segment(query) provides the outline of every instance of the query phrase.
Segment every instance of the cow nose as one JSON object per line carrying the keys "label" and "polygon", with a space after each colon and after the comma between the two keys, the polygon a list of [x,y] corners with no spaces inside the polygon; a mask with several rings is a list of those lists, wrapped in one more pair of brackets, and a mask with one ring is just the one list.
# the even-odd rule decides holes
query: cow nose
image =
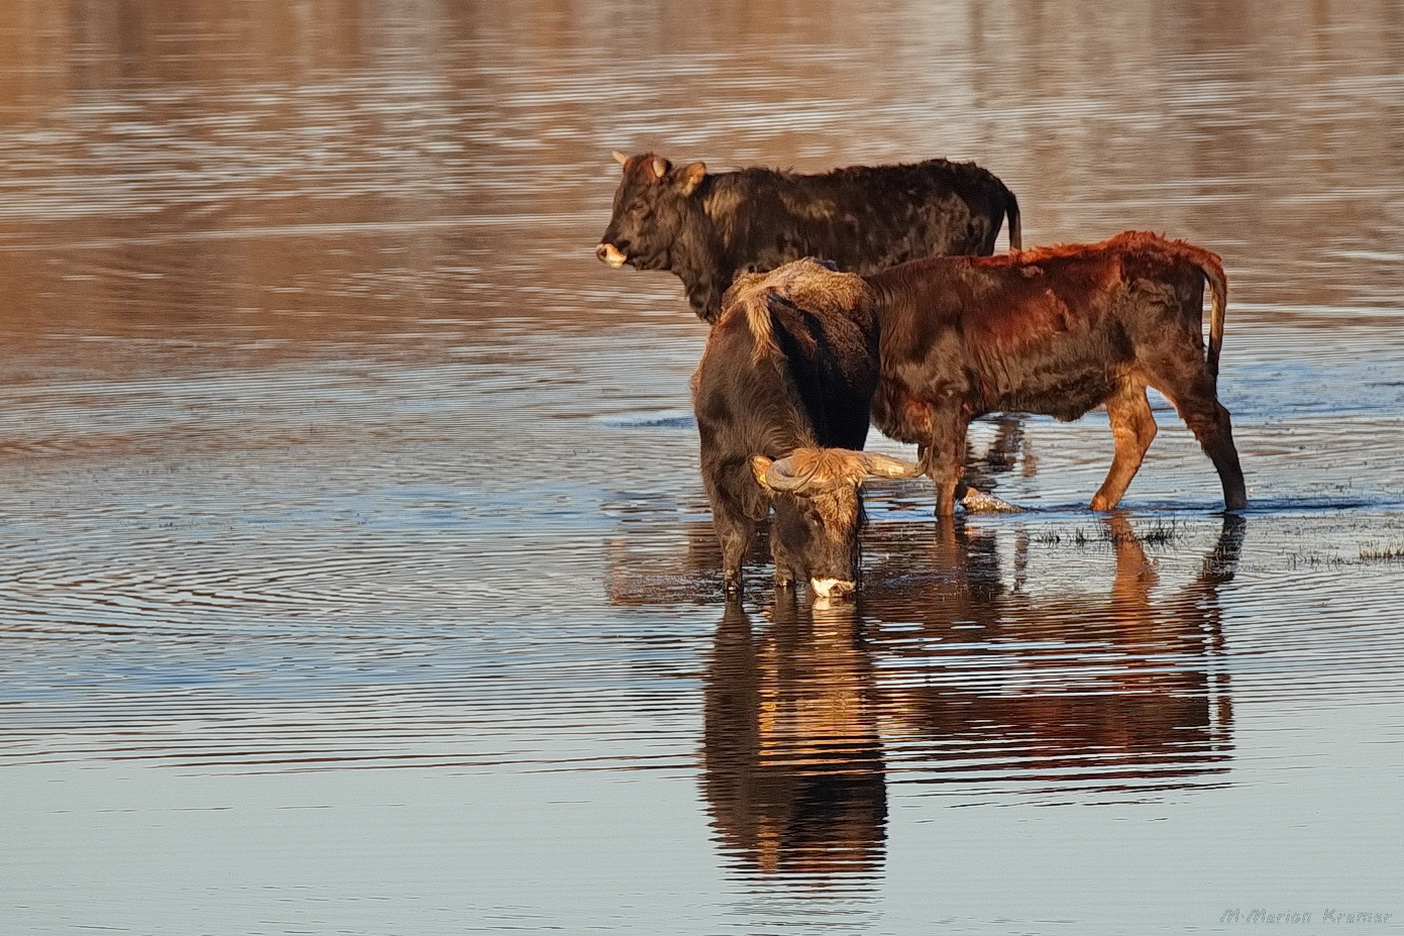
{"label": "cow nose", "polygon": [[604,242],[598,245],[596,252],[597,258],[614,268],[618,268],[623,266],[627,259],[627,256],[611,243]]}
{"label": "cow nose", "polygon": [[853,594],[856,587],[854,581],[830,578],[822,579],[815,578],[810,581],[811,588],[817,597],[825,599],[834,599]]}

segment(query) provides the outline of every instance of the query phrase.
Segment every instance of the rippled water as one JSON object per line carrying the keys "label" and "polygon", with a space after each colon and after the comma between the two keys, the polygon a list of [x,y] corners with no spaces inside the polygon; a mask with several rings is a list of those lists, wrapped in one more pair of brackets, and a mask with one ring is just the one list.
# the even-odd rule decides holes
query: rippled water
{"label": "rippled water", "polygon": [[[1101,4],[713,3],[648,12],[623,4],[78,3],[24,0],[0,11],[0,377],[0,828],[0,933],[271,933],[1134,933],[1391,931],[1404,925],[1402,823],[1394,814],[1404,770],[1404,375],[1404,18],[1392,3]],[[1085,510],[1112,454],[1105,418],[976,425],[974,473],[1030,513],[936,523],[926,482],[877,482],[870,491],[863,595],[827,609],[769,591],[760,547],[745,601],[727,604],[698,470],[687,383],[705,337],[672,276],[609,270],[592,256],[619,171],[608,152],[649,148],[720,168],[757,162],[806,169],[937,156],[979,160],[1020,195],[1026,243],[1096,240],[1125,228],[1153,229],[1221,252],[1232,283],[1221,384],[1251,487],[1246,518],[1224,522],[1215,474],[1171,410],[1117,517]],[[1268,919],[1276,913],[1313,914],[1310,927]]]}

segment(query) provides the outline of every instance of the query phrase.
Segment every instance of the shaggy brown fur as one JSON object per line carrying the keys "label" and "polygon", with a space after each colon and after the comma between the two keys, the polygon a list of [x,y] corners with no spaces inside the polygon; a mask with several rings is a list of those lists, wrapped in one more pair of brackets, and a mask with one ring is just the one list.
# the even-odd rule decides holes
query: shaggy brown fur
{"label": "shaggy brown fur", "polygon": [[[759,364],[765,357],[783,354],[775,336],[773,321],[777,315],[792,319],[796,313],[816,315],[841,331],[841,354],[866,354],[870,331],[875,323],[874,292],[861,277],[836,270],[811,258],[804,258],[767,273],[747,273],[738,277],[723,298],[723,309],[743,310],[755,344],[753,362]],[[777,308],[776,298],[785,301]]]}
{"label": "shaggy brown fur", "polygon": [[[758,522],[774,508],[771,542],[777,583],[788,584],[796,575],[854,585],[858,563],[858,533],[863,519],[858,486],[862,477],[885,468],[860,452],[868,430],[871,398],[877,379],[877,327],[870,288],[859,278],[806,258],[767,274],[744,277],[728,294],[725,309],[712,330],[693,380],[693,396],[699,434],[702,473],[723,555],[727,591],[739,591],[741,561]],[[781,468],[786,482],[762,483],[773,463]]]}

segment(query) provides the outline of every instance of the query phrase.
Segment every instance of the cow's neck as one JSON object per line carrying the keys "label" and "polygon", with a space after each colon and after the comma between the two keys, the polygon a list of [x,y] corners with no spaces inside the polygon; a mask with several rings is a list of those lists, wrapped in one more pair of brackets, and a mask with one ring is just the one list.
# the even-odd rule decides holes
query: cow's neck
{"label": "cow's neck", "polygon": [[682,280],[688,300],[697,315],[710,323],[715,321],[720,312],[721,298],[733,278],[734,270],[728,263],[722,239],[714,220],[703,207],[706,203],[704,198],[698,198],[694,206],[690,201],[688,214],[669,257],[669,269]]}

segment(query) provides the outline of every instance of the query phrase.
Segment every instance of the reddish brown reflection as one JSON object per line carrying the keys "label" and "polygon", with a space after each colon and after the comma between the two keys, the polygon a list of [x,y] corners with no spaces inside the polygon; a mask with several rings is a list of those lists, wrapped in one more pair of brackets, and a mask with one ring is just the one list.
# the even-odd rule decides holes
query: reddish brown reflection
{"label": "reddish brown reflection", "polygon": [[[930,578],[892,603],[872,602],[878,614],[904,623],[873,640],[887,662],[880,681],[885,738],[905,751],[890,758],[942,780],[967,780],[983,774],[1014,775],[1043,789],[1072,788],[1105,792],[1195,785],[1224,771],[1232,750],[1232,709],[1227,672],[1216,663],[1224,648],[1217,588],[1233,577],[1245,523],[1230,516],[1193,582],[1168,595],[1158,595],[1159,575],[1125,516],[1105,519],[1105,541],[1114,552],[1115,572],[1108,590],[1032,598],[1017,586],[1004,583],[992,534],[973,532],[961,522],[941,524],[928,562],[948,573]],[[933,753],[946,764],[930,764]]]}
{"label": "reddish brown reflection", "polygon": [[1222,783],[1232,752],[1232,707],[1227,674],[1216,664],[1224,649],[1217,589],[1233,577],[1244,533],[1244,521],[1228,517],[1193,581],[1167,595],[1159,594],[1159,574],[1127,517],[1115,515],[1102,523],[1115,568],[1105,591],[1072,592],[1033,599],[1002,577],[993,537],[952,522],[940,526],[921,554],[889,552],[891,565],[926,564],[917,577],[890,576],[855,602],[820,609],[781,593],[759,621],[738,603],[726,604],[704,680],[703,788],[720,847],[742,868],[818,881],[879,871],[885,852],[888,778],[951,786],[951,794],[1035,794],[1039,801],[1104,801]]}
{"label": "reddish brown reflection", "polygon": [[756,629],[738,602],[729,602],[717,632],[705,682],[705,721],[703,741],[703,787],[720,847],[742,866],[767,873],[818,877],[868,873],[881,866],[885,842],[886,800],[883,758],[874,699],[874,670],[851,603],[824,610],[809,608],[783,596],[769,611],[770,621]]}

